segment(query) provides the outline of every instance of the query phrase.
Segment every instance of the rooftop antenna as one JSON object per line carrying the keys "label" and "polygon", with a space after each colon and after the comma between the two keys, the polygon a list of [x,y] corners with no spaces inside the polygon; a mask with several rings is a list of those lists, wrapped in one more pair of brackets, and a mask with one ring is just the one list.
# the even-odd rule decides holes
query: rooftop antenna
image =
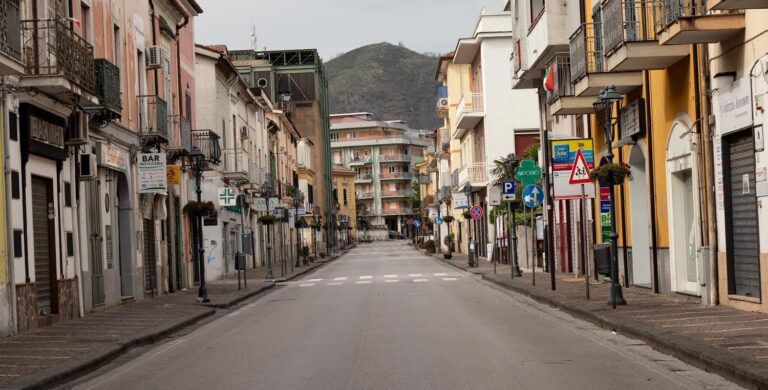
{"label": "rooftop antenna", "polygon": [[258,51],[258,46],[257,31],[256,27],[252,22],[252,29],[250,37],[251,41],[251,47],[253,51]]}

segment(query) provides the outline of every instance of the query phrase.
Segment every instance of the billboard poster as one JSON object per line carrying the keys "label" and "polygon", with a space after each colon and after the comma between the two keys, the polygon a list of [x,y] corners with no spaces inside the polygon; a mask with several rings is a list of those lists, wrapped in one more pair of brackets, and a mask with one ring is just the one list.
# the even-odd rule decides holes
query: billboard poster
{"label": "billboard poster", "polygon": [[[587,166],[590,170],[595,168],[594,157],[593,144],[591,139],[564,139],[564,140],[551,140],[551,165],[553,177],[552,182],[554,189],[554,196],[556,200],[573,199],[581,199],[581,184],[570,184],[572,170],[579,150],[581,150]],[[592,183],[584,185],[584,189],[586,198],[595,198],[595,187]]]}

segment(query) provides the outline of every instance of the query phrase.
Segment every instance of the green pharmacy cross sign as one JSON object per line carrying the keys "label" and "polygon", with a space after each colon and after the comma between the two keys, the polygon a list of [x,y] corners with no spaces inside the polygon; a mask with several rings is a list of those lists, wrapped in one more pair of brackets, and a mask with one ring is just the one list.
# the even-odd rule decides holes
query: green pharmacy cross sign
{"label": "green pharmacy cross sign", "polygon": [[525,187],[529,185],[535,184],[541,177],[542,173],[542,169],[538,166],[537,166],[533,160],[523,160],[520,164],[515,170],[515,179],[519,181]]}

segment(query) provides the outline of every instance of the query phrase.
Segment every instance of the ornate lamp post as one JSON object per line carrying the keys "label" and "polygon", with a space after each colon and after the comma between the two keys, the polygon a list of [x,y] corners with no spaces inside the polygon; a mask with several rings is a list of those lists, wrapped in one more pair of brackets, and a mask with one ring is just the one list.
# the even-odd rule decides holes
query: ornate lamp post
{"label": "ornate lamp post", "polygon": [[261,195],[265,200],[267,204],[267,213],[264,217],[262,224],[267,227],[267,243],[266,247],[267,251],[267,272],[266,279],[274,279],[272,265],[272,261],[271,252],[272,248],[271,235],[271,228],[272,221],[269,221],[270,214],[269,205],[269,199],[273,196],[272,187],[269,181],[265,181],[261,186]]}
{"label": "ornate lamp post", "polygon": [[[617,305],[626,305],[626,301],[623,296],[621,287],[618,281],[618,248],[617,243],[618,235],[616,231],[615,198],[615,183],[607,183],[609,186],[610,202],[611,230],[610,236],[611,240],[611,260],[610,264],[611,272],[611,297],[609,303],[615,310]],[[607,153],[606,157],[609,164],[613,164],[614,153],[613,152],[613,143],[614,137],[613,133],[612,112],[614,103],[621,100],[621,94],[611,85],[602,90],[593,104],[596,113],[601,110],[604,112],[604,134],[607,145]]]}
{"label": "ornate lamp post", "polygon": [[[467,219],[468,235],[468,265],[470,268],[475,267],[477,262],[475,258],[475,244],[472,237],[472,218]],[[464,192],[466,196],[467,200],[467,205],[469,211],[472,207],[471,192],[471,184],[467,183],[464,187]]]}
{"label": "ornate lamp post", "polygon": [[[195,230],[196,258],[200,281],[198,295],[198,300],[202,302],[209,302],[206,284],[204,256],[203,239],[203,215],[198,213],[195,218],[196,232]],[[185,163],[193,172],[195,176],[196,188],[196,195],[198,203],[202,202],[202,190],[201,185],[202,177],[206,164],[207,157],[197,146],[193,146],[192,150],[187,154]]]}
{"label": "ornate lamp post", "polygon": [[294,212],[294,227],[296,231],[296,249],[297,247],[295,267],[301,267],[301,245],[299,233],[299,228],[300,226],[298,212],[298,208],[303,205],[304,200],[304,196],[299,189],[300,188],[295,188],[293,196]]}
{"label": "ornate lamp post", "polygon": [[[508,216],[511,215],[511,221],[508,222],[508,226],[510,231],[510,239],[511,241],[508,246],[511,264],[511,277],[521,277],[522,273],[519,264],[517,247],[518,239],[516,232],[516,212],[518,200],[511,201],[507,201],[507,208]],[[518,163],[518,161],[514,154],[510,154],[504,159],[504,163],[507,167],[508,173],[512,176],[508,179],[514,180],[514,172]]]}
{"label": "ornate lamp post", "polygon": [[317,261],[317,235],[320,229],[321,222],[322,216],[318,215],[319,214],[314,214],[313,218],[314,222],[312,232],[313,230],[313,245],[314,261]]}

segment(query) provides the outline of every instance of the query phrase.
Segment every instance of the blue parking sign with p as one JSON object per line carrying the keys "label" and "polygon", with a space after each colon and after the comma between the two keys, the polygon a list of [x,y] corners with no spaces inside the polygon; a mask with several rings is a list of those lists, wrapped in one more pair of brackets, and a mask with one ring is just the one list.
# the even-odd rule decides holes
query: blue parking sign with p
{"label": "blue parking sign with p", "polygon": [[502,189],[503,200],[515,200],[516,188],[516,182],[513,180],[502,181],[501,185]]}

